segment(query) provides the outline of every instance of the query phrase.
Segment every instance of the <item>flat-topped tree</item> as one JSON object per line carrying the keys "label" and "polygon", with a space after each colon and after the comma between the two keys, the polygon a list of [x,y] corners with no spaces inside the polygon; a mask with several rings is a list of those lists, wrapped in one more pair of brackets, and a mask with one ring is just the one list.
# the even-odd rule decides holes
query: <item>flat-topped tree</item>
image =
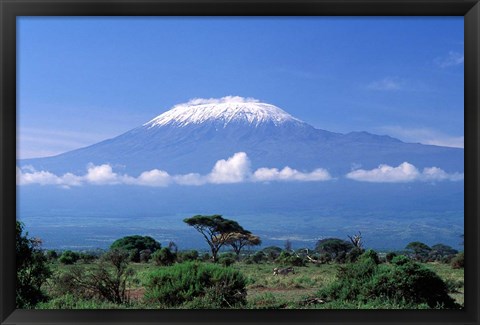
{"label": "flat-topped tree", "polygon": [[259,236],[254,235],[250,232],[248,231],[244,231],[246,232],[238,232],[231,234],[231,236],[226,240],[226,244],[230,245],[233,249],[236,254],[238,261],[241,250],[246,246],[254,246],[261,245],[261,240]]}
{"label": "flat-topped tree", "polygon": [[209,216],[197,215],[190,218],[184,219],[184,222],[193,227],[202,234],[210,247],[212,255],[213,261],[216,262],[218,253],[221,247],[236,233],[245,233],[246,231],[235,221],[223,218],[221,215],[213,215]]}

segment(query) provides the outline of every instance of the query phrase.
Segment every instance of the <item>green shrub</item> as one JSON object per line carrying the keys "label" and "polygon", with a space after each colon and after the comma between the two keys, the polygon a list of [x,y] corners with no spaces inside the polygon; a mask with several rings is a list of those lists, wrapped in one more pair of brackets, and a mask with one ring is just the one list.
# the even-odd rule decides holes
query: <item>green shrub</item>
{"label": "green shrub", "polygon": [[283,265],[288,266],[305,266],[306,263],[304,259],[298,256],[297,256],[285,251],[282,251],[277,259],[277,262]]}
{"label": "green shrub", "polygon": [[186,251],[182,251],[177,254],[177,261],[180,263],[188,261],[194,261],[198,260],[199,256],[199,255],[198,251],[194,250],[190,250]]}
{"label": "green shrub", "polygon": [[329,286],[319,292],[320,296],[326,299],[365,303],[377,299],[389,299],[394,302],[408,306],[426,304],[431,308],[454,308],[458,307],[449,295],[447,286],[436,273],[404,256],[398,256],[392,259],[391,264],[379,264],[378,257],[374,251],[368,251],[361,255],[356,263],[350,263],[340,267],[337,277],[338,279]]}
{"label": "green shrub", "polygon": [[66,265],[70,265],[75,263],[80,259],[80,255],[77,253],[70,250],[68,250],[63,252],[59,259],[59,262]]}
{"label": "green shrub", "polygon": [[258,264],[266,261],[267,259],[267,257],[263,251],[259,251],[257,252],[251,256],[251,259],[253,263]]}
{"label": "green shrub", "polygon": [[464,252],[461,252],[458,254],[453,258],[452,257],[451,264],[452,268],[456,269],[463,268],[464,268]]}
{"label": "green shrub", "polygon": [[152,251],[149,249],[144,249],[139,252],[139,261],[142,263],[148,263],[152,256]]}
{"label": "green shrub", "polygon": [[200,260],[203,261],[209,261],[213,258],[212,257],[209,253],[206,252],[204,253],[200,256]]}
{"label": "green shrub", "polygon": [[364,251],[363,249],[358,247],[354,247],[353,249],[349,251],[346,255],[346,261],[351,263],[357,261],[357,260]]}
{"label": "green shrub", "polygon": [[282,251],[283,250],[279,247],[275,246],[269,246],[265,248],[260,252],[264,252],[263,253],[269,261],[274,261],[278,258]]}
{"label": "green shrub", "polygon": [[89,299],[95,299],[118,304],[129,303],[129,298],[127,286],[131,281],[135,272],[129,266],[128,252],[115,249],[105,254],[97,263],[86,266],[74,265],[65,272],[59,274],[54,282],[54,292],[59,296],[70,294],[80,299],[88,300]]}
{"label": "green shrub", "polygon": [[[213,308],[232,307],[244,305],[246,301],[246,280],[240,272],[232,268],[227,267],[223,267],[217,264],[194,262],[186,262],[158,269],[149,274],[146,285],[145,300],[151,303],[157,303],[164,306],[173,307],[178,307],[188,303],[193,308]],[[203,303],[199,304],[199,299],[203,299]]]}
{"label": "green shrub", "polygon": [[224,266],[229,266],[233,265],[236,261],[236,255],[232,253],[225,253],[219,256],[218,262]]}
{"label": "green shrub", "polygon": [[171,252],[169,248],[165,247],[161,249],[156,251],[152,256],[152,258],[155,264],[161,266],[167,266],[172,264],[175,262],[176,256]]}
{"label": "green shrub", "polygon": [[49,261],[53,261],[57,259],[58,257],[58,253],[54,250],[49,250],[45,252],[45,256]]}
{"label": "green shrub", "polygon": [[88,252],[78,253],[79,260],[84,263],[91,263],[98,258],[97,257],[95,254]]}
{"label": "green shrub", "polygon": [[391,263],[391,261],[394,260],[392,259],[398,255],[394,252],[388,252],[385,257],[386,258],[386,262]]}

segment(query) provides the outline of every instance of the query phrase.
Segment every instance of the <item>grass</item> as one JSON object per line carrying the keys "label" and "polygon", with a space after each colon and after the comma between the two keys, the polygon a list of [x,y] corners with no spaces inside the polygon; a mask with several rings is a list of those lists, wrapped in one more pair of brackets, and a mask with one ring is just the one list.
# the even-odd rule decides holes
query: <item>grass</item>
{"label": "grass", "polygon": [[[304,267],[295,267],[295,274],[281,275],[273,275],[273,268],[280,266],[274,263],[248,264],[240,262],[230,266],[242,272],[247,280],[247,309],[289,309],[293,308],[324,309],[397,309],[402,307],[393,302],[382,300],[375,301],[367,304],[343,302],[339,301],[324,303],[315,301],[315,292],[335,281],[338,268],[337,264],[308,265]],[[143,309],[158,308],[158,306],[150,306],[143,300],[144,286],[150,273],[159,267],[151,263],[133,263],[129,265],[135,270],[135,276],[129,284],[129,289],[131,300],[129,304],[121,306],[100,301],[84,301],[71,296],[57,297],[46,303],[40,304],[37,308],[44,309],[54,308],[79,309],[120,309],[136,308]],[[449,264],[435,263],[426,263],[425,265],[436,273],[448,284],[451,289],[450,295],[454,298],[456,302],[463,305],[464,301],[464,269],[452,269]],[[67,272],[73,266],[53,263],[53,269],[57,272]],[[92,264],[79,264],[89,268]],[[416,306],[413,308],[426,308],[426,306]]]}
{"label": "grass", "polygon": [[429,268],[435,272],[451,287],[451,291],[449,294],[458,304],[464,305],[464,269],[454,269],[448,264],[435,262],[433,263],[426,263],[425,265]]}

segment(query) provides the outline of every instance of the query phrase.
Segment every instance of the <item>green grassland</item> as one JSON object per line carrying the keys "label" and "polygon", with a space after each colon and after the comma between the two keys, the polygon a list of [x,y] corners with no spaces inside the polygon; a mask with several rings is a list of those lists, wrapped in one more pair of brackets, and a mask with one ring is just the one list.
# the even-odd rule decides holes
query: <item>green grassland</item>
{"label": "green grassland", "polygon": [[[280,275],[273,275],[273,268],[280,265],[270,262],[255,264],[247,264],[243,262],[238,262],[228,267],[239,271],[246,278],[246,304],[241,308],[256,309],[369,309],[390,309],[405,308],[395,302],[386,300],[379,301],[373,304],[369,303],[340,301],[325,302],[317,297],[318,291],[333,283],[337,279],[337,275],[340,265],[335,263],[323,264],[310,264],[294,268],[296,274]],[[117,304],[98,299],[80,299],[70,294],[59,295],[55,291],[55,278],[45,283],[45,288],[52,299],[47,302],[39,304],[36,308],[41,309],[126,309],[172,308],[150,303],[144,299],[145,289],[150,274],[155,270],[168,268],[171,266],[159,266],[151,263],[131,263],[130,267],[134,270],[134,275],[127,285],[129,303]],[[464,304],[464,269],[453,269],[449,264],[434,262],[432,263],[420,263],[437,274],[448,284],[449,294],[460,306]],[[77,265],[64,265],[54,260],[51,265],[55,274],[68,274],[72,268],[80,266],[88,270],[94,266],[96,262],[88,263],[77,263]],[[415,308],[427,308],[426,306],[420,305]],[[184,306],[172,307],[175,308],[189,308]]]}

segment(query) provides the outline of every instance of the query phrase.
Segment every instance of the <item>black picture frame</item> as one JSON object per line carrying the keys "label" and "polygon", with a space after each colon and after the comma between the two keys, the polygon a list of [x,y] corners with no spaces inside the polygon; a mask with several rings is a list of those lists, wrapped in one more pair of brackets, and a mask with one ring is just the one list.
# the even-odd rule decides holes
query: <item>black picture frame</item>
{"label": "black picture frame", "polygon": [[[101,0],[0,0],[1,41],[0,112],[0,148],[1,152],[0,167],[1,194],[0,199],[0,318],[1,324],[78,324],[82,323],[97,324],[191,324],[201,323],[222,324],[366,324],[479,324],[479,276],[480,253],[478,236],[480,231],[477,215],[480,216],[479,173],[480,105],[479,101],[480,83],[480,5],[477,0],[279,0]],[[15,267],[14,240],[16,213],[16,16],[195,16],[370,16],[464,16],[465,28],[465,239],[465,309],[459,310],[296,310],[107,310],[15,310]]]}

